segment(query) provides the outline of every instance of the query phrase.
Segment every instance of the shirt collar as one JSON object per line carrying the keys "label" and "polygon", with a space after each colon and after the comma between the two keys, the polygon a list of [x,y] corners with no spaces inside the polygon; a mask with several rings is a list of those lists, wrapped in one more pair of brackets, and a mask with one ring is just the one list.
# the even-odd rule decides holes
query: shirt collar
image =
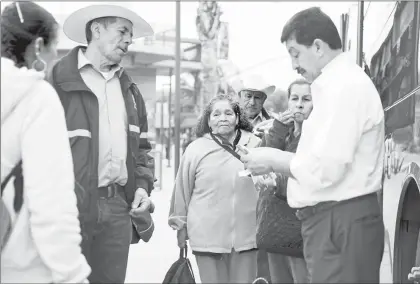
{"label": "shirt collar", "polygon": [[262,113],[262,111],[252,120],[252,124],[258,123],[264,121],[264,117]]}
{"label": "shirt collar", "polygon": [[346,69],[350,62],[349,60],[349,56],[348,52],[342,52],[330,61],[327,65],[322,68],[321,73],[313,82],[312,85],[315,86],[322,86],[325,82],[329,82],[331,78],[331,75],[335,76],[338,73],[343,71],[340,70]]}
{"label": "shirt collar", "polygon": [[[103,73],[98,70],[97,70],[85,55],[81,48],[80,50],[79,48],[78,57],[78,70],[80,70],[86,66],[90,66],[97,71],[102,74]],[[123,69],[120,65],[116,64],[118,65],[113,66],[109,72],[110,75],[113,75],[109,77],[112,78],[115,73],[117,73],[118,77],[121,77],[123,70]]]}

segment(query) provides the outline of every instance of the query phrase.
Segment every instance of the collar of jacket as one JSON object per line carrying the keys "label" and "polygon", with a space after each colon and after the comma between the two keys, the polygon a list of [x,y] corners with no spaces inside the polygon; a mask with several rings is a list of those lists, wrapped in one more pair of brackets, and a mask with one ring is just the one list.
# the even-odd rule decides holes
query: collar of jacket
{"label": "collar of jacket", "polygon": [[[74,48],[66,55],[60,60],[59,60],[54,68],[55,75],[54,78],[57,85],[61,87],[64,91],[68,92],[73,91],[85,91],[92,92],[87,86],[83,80],[80,74],[78,67],[78,55],[79,49],[87,49],[83,46],[78,46]],[[123,94],[126,94],[129,87],[134,83],[131,78],[127,75],[125,70],[121,73],[120,82]]]}
{"label": "collar of jacket", "polygon": [[[241,136],[237,145],[246,146],[248,146],[250,143],[252,147],[256,147],[255,146],[254,144],[258,144],[261,140],[256,136],[250,132],[241,129]],[[202,136],[205,138],[211,140],[213,140],[210,134],[211,133],[207,133]]]}
{"label": "collar of jacket", "polygon": [[271,119],[272,118],[265,108],[263,107],[261,111],[262,116],[267,120]]}

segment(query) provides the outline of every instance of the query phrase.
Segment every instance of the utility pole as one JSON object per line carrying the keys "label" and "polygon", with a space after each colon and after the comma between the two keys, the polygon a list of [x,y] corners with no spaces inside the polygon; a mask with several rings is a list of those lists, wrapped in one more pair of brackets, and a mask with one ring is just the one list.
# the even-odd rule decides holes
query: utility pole
{"label": "utility pole", "polygon": [[176,0],[176,38],[175,53],[176,57],[175,76],[175,83],[176,87],[175,96],[175,164],[174,162],[175,170],[175,176],[176,176],[178,169],[180,161],[180,121],[181,123],[180,116],[180,98],[181,94],[180,85],[180,80],[181,64],[180,60],[181,52],[181,36],[180,32],[181,30],[181,13],[180,0]]}
{"label": "utility pole", "polygon": [[357,63],[361,68],[363,65],[363,41],[364,13],[364,1],[359,1],[358,6],[358,20],[357,39]]}
{"label": "utility pole", "polygon": [[168,108],[168,131],[167,150],[167,155],[168,165],[166,166],[170,167],[171,163],[171,144],[172,126],[171,122],[172,102],[172,76],[173,70],[171,67],[169,77],[170,81],[169,86]]}

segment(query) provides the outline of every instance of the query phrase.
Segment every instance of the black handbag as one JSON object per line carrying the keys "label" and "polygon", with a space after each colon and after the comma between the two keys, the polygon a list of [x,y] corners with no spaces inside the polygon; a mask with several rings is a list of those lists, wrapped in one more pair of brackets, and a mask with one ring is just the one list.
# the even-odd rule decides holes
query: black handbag
{"label": "black handbag", "polygon": [[191,264],[187,256],[187,245],[184,249],[180,249],[180,253],[179,258],[176,262],[172,264],[170,268],[166,274],[164,279],[162,283],[167,284],[171,283],[176,284],[186,283],[195,284],[195,279]]}
{"label": "black handbag", "polygon": [[301,221],[295,216],[296,210],[288,205],[286,197],[283,196],[277,193],[273,187],[260,192],[260,195],[257,206],[257,232],[256,239],[258,248],[264,249],[268,252],[275,253],[280,253],[285,255],[303,258],[303,240],[301,234]]}

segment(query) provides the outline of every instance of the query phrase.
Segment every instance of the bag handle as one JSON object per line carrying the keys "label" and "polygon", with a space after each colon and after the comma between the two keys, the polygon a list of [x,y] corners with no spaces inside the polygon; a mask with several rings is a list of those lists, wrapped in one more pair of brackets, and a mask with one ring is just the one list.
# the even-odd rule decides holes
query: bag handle
{"label": "bag handle", "polygon": [[185,258],[187,258],[188,248],[186,244],[184,248],[180,248],[180,253],[179,257],[180,259]]}
{"label": "bag handle", "polygon": [[187,243],[184,248],[180,248],[180,259],[186,259],[187,266],[194,281],[195,284],[195,278],[191,263],[190,262],[188,258],[187,259],[188,248]]}

